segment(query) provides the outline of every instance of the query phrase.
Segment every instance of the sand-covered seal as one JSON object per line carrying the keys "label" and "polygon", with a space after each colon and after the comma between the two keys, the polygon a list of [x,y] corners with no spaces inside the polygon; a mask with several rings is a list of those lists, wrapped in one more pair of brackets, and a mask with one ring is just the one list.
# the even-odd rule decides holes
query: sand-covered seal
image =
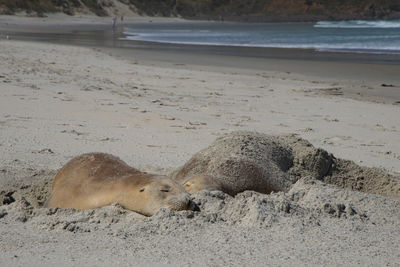
{"label": "sand-covered seal", "polygon": [[102,207],[113,203],[117,203],[127,209],[149,216],[153,215],[156,211],[162,208],[168,208],[173,210],[198,209],[196,205],[191,201],[190,196],[180,184],[166,176],[157,175],[145,173],[129,166],[124,162],[113,155],[101,153],[89,153],[77,157],[68,162],[57,174],[53,182],[51,196],[47,203],[47,207],[53,207],[83,209],[92,209]]}
{"label": "sand-covered seal", "polygon": [[276,137],[263,134],[248,132],[236,132],[217,139],[213,144],[197,153],[183,166],[173,174],[173,178],[184,185],[186,190],[191,193],[204,189],[215,188],[231,195],[235,195],[246,190],[251,190],[263,193],[267,193],[281,191],[287,191],[294,181],[291,181],[287,171],[293,164],[293,155],[290,147],[282,142]]}
{"label": "sand-covered seal", "polygon": [[310,175],[319,179],[329,174],[334,160],[333,156],[325,151],[315,148],[308,142],[294,135],[269,135],[261,133],[244,131],[237,131],[216,139],[211,145],[195,154],[187,163],[172,174],[173,179],[183,184],[186,190],[191,193],[204,189],[216,189],[232,195],[248,190],[256,191],[262,193],[268,193],[282,191],[287,192],[294,183],[303,176]]}

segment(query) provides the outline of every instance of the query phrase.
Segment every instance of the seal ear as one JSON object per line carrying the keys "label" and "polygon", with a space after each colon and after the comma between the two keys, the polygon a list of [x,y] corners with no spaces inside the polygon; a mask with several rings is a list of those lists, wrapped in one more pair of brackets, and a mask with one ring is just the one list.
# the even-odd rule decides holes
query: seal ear
{"label": "seal ear", "polygon": [[144,192],[145,190],[144,186],[143,188],[140,189],[140,192]]}

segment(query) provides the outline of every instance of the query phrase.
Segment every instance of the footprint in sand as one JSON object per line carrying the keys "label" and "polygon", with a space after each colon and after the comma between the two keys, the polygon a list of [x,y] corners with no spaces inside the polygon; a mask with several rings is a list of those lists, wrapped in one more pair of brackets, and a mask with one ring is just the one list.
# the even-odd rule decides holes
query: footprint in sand
{"label": "footprint in sand", "polygon": [[89,85],[82,87],[82,89],[80,90],[85,91],[102,91],[103,89],[102,87],[98,86],[90,85]]}
{"label": "footprint in sand", "polygon": [[53,152],[50,148],[46,148],[36,151],[32,151],[32,153],[37,154],[54,154],[54,150]]}
{"label": "footprint in sand", "polygon": [[189,121],[189,125],[194,126],[198,126],[207,125],[207,123],[203,122],[199,122],[195,121],[193,122]]}
{"label": "footprint in sand", "polygon": [[344,94],[343,89],[344,88],[338,87],[335,87],[331,88],[327,88],[317,89],[315,90],[323,94],[327,95],[336,96],[340,96]]}
{"label": "footprint in sand", "polygon": [[354,140],[353,139],[351,136],[332,136],[334,137],[325,138],[323,141],[324,144],[335,145],[344,141]]}
{"label": "footprint in sand", "polygon": [[174,117],[163,115],[164,116],[159,117],[164,120],[168,120],[173,121],[177,119]]}
{"label": "footprint in sand", "polygon": [[91,133],[87,133],[79,132],[75,130],[64,130],[62,131],[61,132],[61,133],[74,134],[78,136],[84,135],[88,135]]}
{"label": "footprint in sand", "polygon": [[306,128],[298,130],[301,132],[307,133],[314,132],[314,129],[313,129],[309,127]]}
{"label": "footprint in sand", "polygon": [[114,138],[107,137],[103,138],[96,140],[93,141],[109,142],[107,141],[112,142],[120,141],[120,139]]}

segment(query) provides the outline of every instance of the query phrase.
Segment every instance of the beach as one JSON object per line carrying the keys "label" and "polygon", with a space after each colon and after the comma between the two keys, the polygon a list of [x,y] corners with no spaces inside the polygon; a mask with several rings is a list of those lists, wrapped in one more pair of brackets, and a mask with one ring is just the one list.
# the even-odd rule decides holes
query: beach
{"label": "beach", "polygon": [[[0,207],[0,265],[64,266],[123,265],[193,265],[197,266],[244,265],[329,265],[379,265],[396,266],[399,261],[400,192],[392,197],[362,192],[303,180],[298,182],[290,192],[268,195],[246,192],[234,198],[222,193],[202,192],[194,197],[207,204],[199,214],[162,210],[150,219],[115,205],[91,211],[49,209],[42,207],[49,195],[52,178],[67,161],[80,154],[90,152],[104,152],[116,155],[129,164],[143,171],[168,175],[184,164],[198,151],[208,146],[217,138],[235,131],[252,131],[275,135],[294,134],[309,141],[313,146],[327,151],[336,157],[352,161],[361,166],[379,169],[393,176],[396,185],[400,183],[400,66],[399,62],[366,58],[362,55],[320,54],[310,51],[264,49],[261,57],[258,49],[223,49],[219,47],[192,47],[137,43],[126,46],[118,39],[115,44],[106,33],[100,44],[54,37],[54,30],[69,17],[0,19],[0,194],[3,203]],[[78,28],[101,29],[102,34],[110,25],[109,20],[87,17],[70,22],[64,29],[66,33]],[[355,216],[328,213],[322,208],[327,202],[334,206],[343,203],[357,211]],[[281,212],[278,204],[287,202],[295,208],[295,213]],[[28,32],[41,32],[49,39],[32,38]],[[302,192],[309,197],[297,201],[290,197]],[[261,203],[270,203],[269,209],[263,209]],[[149,18],[132,18],[145,21]]]}

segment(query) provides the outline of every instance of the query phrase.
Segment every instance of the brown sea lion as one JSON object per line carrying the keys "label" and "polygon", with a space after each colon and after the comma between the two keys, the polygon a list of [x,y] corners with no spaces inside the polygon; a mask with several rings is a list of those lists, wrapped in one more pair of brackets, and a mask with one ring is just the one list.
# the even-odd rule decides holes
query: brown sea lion
{"label": "brown sea lion", "polygon": [[46,207],[53,207],[83,209],[93,209],[109,205],[113,203],[117,203],[127,209],[149,216],[153,215],[156,211],[162,208],[168,208],[174,210],[197,210],[198,208],[195,203],[191,201],[190,196],[181,185],[166,176],[150,174],[143,172],[129,166],[124,162],[113,155],[101,153],[89,153],[77,157],[68,162],[57,174],[53,182],[51,196]]}

